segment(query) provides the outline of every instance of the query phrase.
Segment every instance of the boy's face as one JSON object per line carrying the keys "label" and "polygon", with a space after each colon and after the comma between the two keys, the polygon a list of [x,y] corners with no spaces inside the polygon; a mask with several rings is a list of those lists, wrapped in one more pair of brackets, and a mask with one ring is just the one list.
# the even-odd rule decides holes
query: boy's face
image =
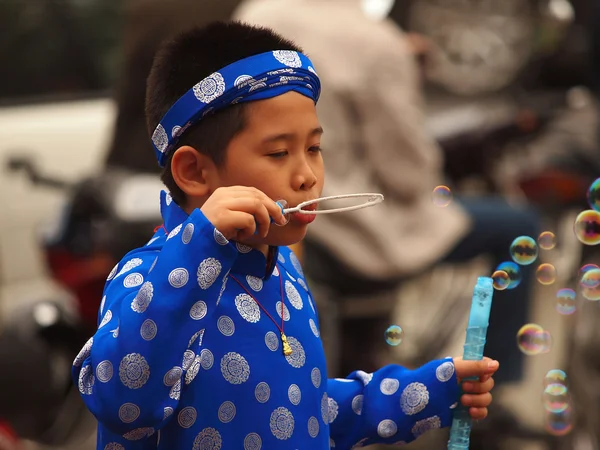
{"label": "boy's face", "polygon": [[[260,190],[275,201],[285,199],[290,207],[321,196],[324,180],[324,166],[320,147],[322,131],[313,100],[295,92],[289,92],[278,97],[249,103],[245,112],[246,125],[243,131],[234,137],[227,147],[226,163],[218,170],[218,183],[223,187],[236,185],[251,186]],[[255,238],[247,244],[289,245],[299,242],[306,234],[308,224],[315,216],[305,216],[292,215],[289,223],[282,227],[272,225],[266,239]]]}

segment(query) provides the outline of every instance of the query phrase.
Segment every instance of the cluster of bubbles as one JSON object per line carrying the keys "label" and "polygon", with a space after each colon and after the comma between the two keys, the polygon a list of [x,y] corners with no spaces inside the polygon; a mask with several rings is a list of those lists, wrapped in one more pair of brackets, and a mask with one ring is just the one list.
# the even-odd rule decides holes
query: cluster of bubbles
{"label": "cluster of bubbles", "polygon": [[559,369],[552,369],[546,375],[544,379],[542,401],[545,411],[544,423],[546,431],[551,434],[557,436],[563,436],[569,433],[573,427],[573,414],[571,402],[567,384],[567,376],[565,372]]}

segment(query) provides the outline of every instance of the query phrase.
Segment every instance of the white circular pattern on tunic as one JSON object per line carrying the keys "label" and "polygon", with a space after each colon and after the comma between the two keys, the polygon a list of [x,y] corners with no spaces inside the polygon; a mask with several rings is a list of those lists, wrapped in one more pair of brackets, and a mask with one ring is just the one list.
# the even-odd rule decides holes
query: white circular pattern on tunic
{"label": "white circular pattern on tunic", "polygon": [[118,268],[118,263],[117,263],[110,272],[107,277],[107,281],[108,281],[112,280],[115,276]]}
{"label": "white circular pattern on tunic", "polygon": [[360,394],[355,396],[352,400],[351,405],[352,409],[355,414],[360,415],[362,414],[362,410],[364,399],[364,395]]}
{"label": "white circular pattern on tunic", "polygon": [[302,64],[300,57],[296,51],[284,50],[273,50],[273,55],[277,61],[289,67],[300,68]]}
{"label": "white circular pattern on tunic", "polygon": [[429,418],[418,421],[414,425],[411,430],[415,438],[417,438],[429,430],[436,429],[441,427],[441,422],[439,416],[434,416]]}
{"label": "white circular pattern on tunic", "polygon": [[296,253],[290,253],[289,258],[291,263],[296,271],[300,276],[304,276],[302,267],[300,262],[295,254]]}
{"label": "white circular pattern on tunic", "polygon": [[205,302],[200,300],[195,303],[191,308],[189,314],[192,319],[196,320],[200,320],[204,318],[206,316],[207,312],[207,306]]}
{"label": "white circular pattern on tunic", "polygon": [[328,397],[328,423],[331,423],[337,418],[339,410],[339,407],[336,401],[332,398]]}
{"label": "white circular pattern on tunic", "polygon": [[220,434],[215,428],[209,427],[202,430],[196,437],[194,441],[192,450],[220,450],[222,447],[222,439]]}
{"label": "white circular pattern on tunic", "polygon": [[245,437],[244,442],[244,450],[261,450],[262,448],[262,440],[260,436],[256,433],[250,433]]}
{"label": "white circular pattern on tunic", "polygon": [[163,420],[164,420],[172,415],[174,411],[172,407],[165,407],[164,409],[163,416]]}
{"label": "white circular pattern on tunic", "polygon": [[214,363],[214,357],[211,351],[207,349],[203,349],[200,354],[200,362],[201,366],[204,370],[208,370],[211,369]]}
{"label": "white circular pattern on tunic", "polygon": [[91,365],[87,365],[82,368],[79,375],[78,383],[78,387],[81,394],[88,395],[92,395],[93,387],[95,379]]}
{"label": "white circular pattern on tunic", "polygon": [[229,317],[224,315],[224,316],[219,317],[218,321],[217,322],[217,326],[220,332],[225,336],[231,336],[234,334],[235,330],[235,326],[233,320]]}
{"label": "white circular pattern on tunic", "polygon": [[277,336],[274,332],[270,331],[266,333],[265,338],[265,343],[269,350],[273,351],[277,351],[277,350],[279,346],[279,340]]}
{"label": "white circular pattern on tunic", "polygon": [[218,72],[215,72],[210,75],[199,82],[195,85],[193,87],[194,96],[201,102],[207,104],[219,97],[225,92],[225,81],[222,75]]}
{"label": "white circular pattern on tunic", "polygon": [[100,308],[100,313],[102,314],[103,312],[106,300],[106,295],[104,295],[101,301]]}
{"label": "white circular pattern on tunic", "polygon": [[436,370],[436,378],[441,382],[446,382],[451,379],[454,374],[455,368],[452,362],[447,361],[441,364]]}
{"label": "white circular pattern on tunic", "polygon": [[104,450],[125,450],[125,448],[121,445],[115,442],[110,442],[112,443],[108,443],[104,448]]}
{"label": "white circular pattern on tunic", "polygon": [[296,406],[300,403],[301,399],[301,391],[300,389],[296,384],[292,384],[288,389],[288,397],[291,403]]}
{"label": "white circular pattern on tunic", "polygon": [[235,243],[237,244],[235,244],[238,251],[243,254],[248,253],[251,251],[252,251],[252,247],[249,246],[238,242]]}
{"label": "white circular pattern on tunic", "polygon": [[119,367],[119,376],[122,383],[127,387],[131,389],[139,389],[148,381],[150,374],[150,368],[144,357],[138,353],[129,353],[121,361]]}
{"label": "white circular pattern on tunic", "polygon": [[411,383],[403,390],[400,401],[402,411],[407,415],[413,415],[422,411],[427,405],[429,401],[429,393],[425,385],[417,382]]}
{"label": "white circular pattern on tunic", "polygon": [[140,408],[136,405],[132,403],[125,403],[119,408],[118,415],[119,419],[124,423],[131,423],[135,421],[139,417],[140,413]]}
{"label": "white circular pattern on tunic", "polygon": [[126,288],[130,288],[139,286],[143,283],[144,279],[142,275],[141,274],[136,272],[128,275],[124,278],[123,283],[124,287]]}
{"label": "white circular pattern on tunic", "polygon": [[151,435],[154,434],[155,429],[148,427],[144,427],[146,428],[141,428],[135,429],[123,435],[125,439],[133,441],[142,439]]}
{"label": "white circular pattern on tunic", "polygon": [[173,201],[172,196],[170,192],[167,192],[165,198],[166,205],[169,206],[172,202]]}
{"label": "white circular pattern on tunic", "polygon": [[224,401],[220,406],[218,410],[218,416],[219,420],[223,423],[227,423],[231,422],[234,418],[236,414],[236,408],[233,402],[229,401]]}
{"label": "white circular pattern on tunic", "polygon": [[306,291],[308,291],[308,287],[306,283],[302,278],[298,278],[297,280],[298,284],[302,286]]}
{"label": "white circular pattern on tunic", "polygon": [[131,307],[134,312],[141,313],[145,312],[152,300],[153,296],[153,286],[151,282],[147,280],[142,286],[131,303]]}
{"label": "white circular pattern on tunic", "polygon": [[98,327],[98,329],[102,328],[104,326],[108,323],[109,323],[112,318],[112,314],[111,310],[107,310],[107,311]]}
{"label": "white circular pattern on tunic", "polygon": [[249,295],[245,293],[240,293],[235,298],[235,304],[240,315],[247,321],[251,323],[255,323],[259,321],[261,316],[259,307],[254,299]]}
{"label": "white circular pattern on tunic", "polygon": [[215,228],[213,233],[214,239],[219,245],[224,245],[222,246],[229,244],[229,242],[225,237],[219,230]]}
{"label": "white circular pattern on tunic", "polygon": [[356,377],[360,379],[363,383],[364,386],[368,385],[371,380],[372,380],[373,376],[373,374],[372,373],[368,373],[359,370],[359,371],[356,372]]}
{"label": "white circular pattern on tunic", "polygon": [[280,440],[284,440],[289,439],[292,435],[294,428],[294,418],[291,412],[286,408],[282,407],[278,407],[271,415],[270,420],[270,427],[271,431],[276,438]]}
{"label": "white circular pattern on tunic", "polygon": [[180,288],[186,285],[189,279],[189,275],[188,271],[184,268],[176,268],[170,272],[168,276],[168,280],[170,284],[173,288]]}
{"label": "white circular pattern on tunic", "polygon": [[150,268],[149,269],[148,273],[151,273],[155,267],[156,264],[158,260],[158,257],[156,257],[153,262]]}
{"label": "white circular pattern on tunic", "polygon": [[246,279],[246,280],[251,289],[257,292],[261,291],[263,286],[263,280],[260,278],[254,276],[248,275],[247,274]]}
{"label": "white circular pattern on tunic", "polygon": [[191,347],[198,337],[200,337],[198,346],[201,346],[204,333],[204,329],[201,329],[201,330],[195,333],[190,339],[189,344],[188,342],[188,347]]}
{"label": "white circular pattern on tunic", "polygon": [[226,381],[232,384],[240,384],[248,380],[250,373],[250,368],[248,363],[244,357],[238,353],[234,352],[229,352],[222,357],[220,365],[222,374]]}
{"label": "white circular pattern on tunic", "polygon": [[169,393],[169,396],[171,399],[178,400],[180,399],[181,387],[181,381],[177,381],[177,382],[171,389]]}
{"label": "white circular pattern on tunic", "polygon": [[166,131],[162,125],[163,124],[158,124],[154,131],[152,135],[152,141],[157,149],[162,153],[164,153],[168,145],[168,137]]}
{"label": "white circular pattern on tunic", "polygon": [[320,334],[314,321],[311,317],[309,320],[309,325],[314,335],[318,338]]}
{"label": "white circular pattern on tunic", "polygon": [[295,287],[290,281],[286,280],[285,283],[285,289],[287,297],[292,306],[298,310],[302,309],[303,305],[302,299],[299,293]]}
{"label": "white circular pattern on tunic", "polygon": [[311,380],[315,388],[319,388],[321,383],[321,374],[320,370],[316,367],[312,369],[311,374]]}
{"label": "white circular pattern on tunic", "polygon": [[91,337],[84,345],[78,354],[75,358],[73,362],[73,366],[77,367],[81,366],[81,365],[86,358],[91,354],[91,350],[93,343],[93,337]]}
{"label": "white circular pattern on tunic", "polygon": [[286,359],[291,366],[295,368],[301,368],[305,363],[306,358],[305,353],[303,347],[297,339],[293,337],[287,337],[288,342],[292,350],[292,354],[285,356]]}
{"label": "white circular pattern on tunic", "polygon": [[388,438],[395,435],[397,432],[397,425],[394,421],[389,419],[386,419],[381,421],[378,425],[377,429],[378,435],[384,438]]}
{"label": "white circular pattern on tunic", "polygon": [[312,299],[310,295],[308,295],[307,298],[308,298],[308,302],[314,314],[316,314],[316,311],[314,306],[313,303]]}
{"label": "white circular pattern on tunic", "polygon": [[272,273],[273,276],[279,276],[279,271],[277,267],[278,266],[275,266]]}
{"label": "white circular pattern on tunic", "polygon": [[170,387],[176,384],[181,378],[183,373],[183,369],[180,367],[176,366],[171,369],[164,375],[163,380],[164,385]]}
{"label": "white circular pattern on tunic", "polygon": [[144,340],[149,341],[155,338],[157,334],[157,326],[154,321],[150,319],[146,319],[142,324],[140,330],[140,335]]}
{"label": "white circular pattern on tunic", "polygon": [[255,389],[255,396],[256,400],[260,403],[265,403],[269,400],[270,396],[270,389],[269,385],[265,382],[262,382],[258,383]]}
{"label": "white circular pattern on tunic", "polygon": [[286,269],[286,274],[290,280],[293,280],[291,281],[296,282],[296,278],[294,278]]}
{"label": "white circular pattern on tunic", "polygon": [[194,380],[199,372],[201,365],[201,355],[197,355],[194,359],[193,363],[189,369],[186,373],[185,378],[185,384],[188,385]]}
{"label": "white circular pattern on tunic", "polygon": [[313,416],[309,418],[308,425],[308,429],[309,435],[313,438],[314,438],[318,435],[319,431],[319,424],[317,419]]}
{"label": "white circular pattern on tunic", "polygon": [[111,329],[112,333],[113,338],[117,338],[119,334],[119,326],[117,326],[117,328],[113,330],[112,331]]}
{"label": "white circular pattern on tunic", "polygon": [[380,391],[385,395],[392,395],[397,392],[398,388],[399,390],[399,384],[400,386],[399,380],[390,378],[385,378],[381,381],[380,386]]}
{"label": "white circular pattern on tunic", "polygon": [[277,313],[280,318],[282,318],[282,309],[283,307],[283,320],[285,321],[289,321],[291,317],[290,314],[289,310],[285,304],[284,303],[282,307],[282,301],[278,301],[275,306],[276,310]]}
{"label": "white circular pattern on tunic", "polygon": [[184,408],[179,412],[178,417],[178,423],[182,428],[187,429],[191,427],[195,423],[197,416],[197,412],[195,408],[189,406]]}
{"label": "white circular pattern on tunic", "polygon": [[280,251],[278,254],[278,261],[282,264],[286,263],[285,262],[285,259],[282,253]]}
{"label": "white circular pattern on tunic", "polygon": [[140,266],[143,262],[144,261],[140,258],[133,258],[125,263],[121,269],[116,276],[118,277],[119,276],[123,274],[136,267]]}
{"label": "white circular pattern on tunic", "polygon": [[193,223],[188,223],[185,227],[183,232],[182,235],[182,240],[183,244],[188,244],[190,243],[193,236],[194,231],[194,227]]}
{"label": "white circular pattern on tunic", "polygon": [[182,368],[185,372],[186,371],[190,368],[196,356],[196,355],[193,351],[188,349],[184,353],[182,363]]}
{"label": "white circular pattern on tunic", "polygon": [[111,380],[113,373],[113,368],[112,363],[108,360],[104,360],[97,365],[96,370],[96,377],[100,382],[105,383]]}
{"label": "white circular pattern on tunic", "polygon": [[328,420],[329,412],[329,405],[327,393],[324,393],[321,400],[321,417],[323,421],[326,425],[330,422]]}
{"label": "white circular pattern on tunic", "polygon": [[198,268],[197,273],[197,279],[199,286],[203,289],[207,289],[211,287],[218,277],[221,271],[222,266],[220,262],[214,258],[210,257],[212,258],[207,258],[201,262]]}
{"label": "white circular pattern on tunic", "polygon": [[166,240],[168,240],[178,235],[182,228],[182,224],[180,224],[174,228],[168,235]]}
{"label": "white circular pattern on tunic", "polygon": [[229,270],[226,275],[223,278],[223,280],[221,288],[217,299],[216,304],[218,306],[221,300],[223,294],[226,288],[229,277],[228,279]]}

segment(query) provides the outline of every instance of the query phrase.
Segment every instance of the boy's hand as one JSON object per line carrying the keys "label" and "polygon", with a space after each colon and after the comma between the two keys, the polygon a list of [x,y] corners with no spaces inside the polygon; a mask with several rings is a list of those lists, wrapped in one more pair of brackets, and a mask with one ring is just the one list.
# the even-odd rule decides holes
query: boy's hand
{"label": "boy's hand", "polygon": [[[454,359],[454,363],[457,376],[459,383],[462,383],[463,394],[460,400],[462,405],[469,407],[469,413],[472,418],[476,420],[482,419],[486,417],[488,413],[487,407],[491,404],[492,396],[490,392],[494,385],[494,381],[492,376],[497,370],[499,366],[498,362],[489,358],[485,357],[480,361],[466,361],[459,357]],[[463,383],[463,379],[477,376],[478,380],[465,380]]]}
{"label": "boy's hand", "polygon": [[204,204],[201,209],[206,218],[228,239],[242,241],[253,236],[258,224],[258,234],[264,238],[268,233],[272,217],[276,223],[284,224],[285,220],[279,206],[263,192],[253,187],[237,186],[217,188]]}

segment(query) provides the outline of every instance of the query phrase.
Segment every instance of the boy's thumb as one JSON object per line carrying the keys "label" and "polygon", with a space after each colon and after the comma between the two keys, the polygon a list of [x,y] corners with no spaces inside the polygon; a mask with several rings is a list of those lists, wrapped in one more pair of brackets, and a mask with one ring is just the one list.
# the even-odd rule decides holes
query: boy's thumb
{"label": "boy's thumb", "polygon": [[490,374],[494,372],[498,369],[499,365],[497,361],[486,358],[480,361],[476,361],[454,360],[457,375],[459,378],[474,377],[478,377],[486,374]]}

